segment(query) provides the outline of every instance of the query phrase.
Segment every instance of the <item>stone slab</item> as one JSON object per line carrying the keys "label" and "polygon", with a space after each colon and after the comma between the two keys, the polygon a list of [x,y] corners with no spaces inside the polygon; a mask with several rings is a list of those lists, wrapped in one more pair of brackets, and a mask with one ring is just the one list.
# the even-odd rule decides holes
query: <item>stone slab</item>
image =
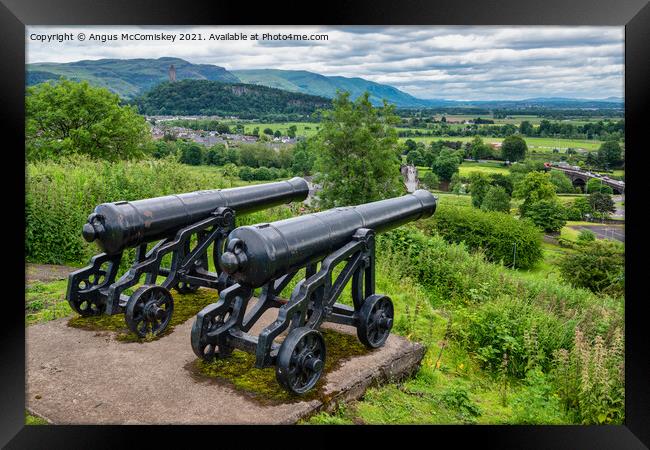
{"label": "stone slab", "polygon": [[[337,403],[360,398],[368,386],[409,375],[416,370],[424,355],[424,346],[391,334],[384,347],[343,361],[337,369],[325,375],[324,395],[317,399],[278,404],[264,405],[234,387],[208,379],[197,378],[190,368],[196,359],[190,347],[190,331],[194,318],[176,327],[172,333],[156,341],[141,343],[126,343],[115,340],[113,333],[89,331],[67,326],[67,318],[29,326],[26,331],[26,409],[54,424],[291,424],[322,409],[331,410]],[[268,310],[252,331],[256,333],[277,316],[277,310]],[[336,324],[324,324],[329,328],[355,335],[355,328]]]}

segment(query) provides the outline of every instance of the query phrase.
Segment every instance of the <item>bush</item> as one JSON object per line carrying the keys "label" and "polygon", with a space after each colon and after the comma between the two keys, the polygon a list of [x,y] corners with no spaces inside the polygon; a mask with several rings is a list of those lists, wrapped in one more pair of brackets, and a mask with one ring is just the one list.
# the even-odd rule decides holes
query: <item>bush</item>
{"label": "bush", "polygon": [[483,249],[488,260],[509,266],[513,266],[514,246],[516,242],[516,268],[529,268],[542,258],[540,233],[533,225],[525,221],[520,221],[509,215],[499,212],[488,212],[475,209],[440,205],[431,221],[421,222],[421,226],[430,231],[436,231],[448,241],[453,242],[465,242],[468,247],[474,250]]}
{"label": "bush", "polygon": [[495,300],[470,308],[464,308],[458,312],[455,322],[454,334],[461,343],[476,355],[486,368],[497,372],[502,363],[504,352],[508,356],[507,374],[522,378],[531,367],[537,365],[545,370],[551,367],[553,352],[561,348],[569,348],[572,342],[575,322],[565,320],[535,304],[509,295],[503,295]]}
{"label": "bush", "polygon": [[481,209],[485,211],[498,211],[506,213],[509,213],[510,209],[510,197],[504,188],[500,186],[493,186],[486,192],[485,196],[481,205]]}
{"label": "bush", "polygon": [[578,242],[583,244],[591,242],[596,240],[596,238],[595,233],[587,229],[582,229],[584,230],[581,230],[578,236]]}
{"label": "bush", "polygon": [[436,174],[431,171],[427,171],[424,175],[420,181],[426,188],[431,190],[439,188],[440,182],[439,178]]}
{"label": "bush", "polygon": [[541,229],[547,232],[557,232],[561,230],[566,223],[566,208],[562,207],[556,199],[546,199],[533,202],[526,208],[525,217],[529,219],[537,226]]}
{"label": "bush", "polygon": [[624,289],[624,247],[620,243],[608,240],[597,240],[583,246],[579,252],[564,255],[559,264],[561,275],[563,279],[575,286],[589,289],[595,293],[603,292],[615,295],[623,295]]}

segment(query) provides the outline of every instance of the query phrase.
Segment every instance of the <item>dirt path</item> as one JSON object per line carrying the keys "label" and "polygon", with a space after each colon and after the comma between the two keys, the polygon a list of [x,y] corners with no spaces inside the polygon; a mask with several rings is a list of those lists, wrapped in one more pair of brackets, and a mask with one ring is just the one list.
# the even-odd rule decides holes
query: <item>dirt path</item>
{"label": "dirt path", "polygon": [[[29,326],[26,331],[27,345],[26,401],[28,410],[56,424],[290,424],[324,407],[333,406],[334,402],[359,398],[370,384],[415,371],[424,354],[424,347],[392,334],[384,347],[350,359],[327,375],[322,398],[299,402],[264,405],[230,385],[196,375],[191,369],[196,358],[191,349],[189,339],[193,318],[176,327],[173,333],[156,341],[144,343],[125,343],[114,340],[111,333],[100,333],[67,327],[67,318]],[[253,332],[275,319],[278,311],[268,311]],[[339,331],[355,333],[352,327],[333,325]]]}
{"label": "dirt path", "polygon": [[26,284],[29,285],[35,281],[48,282],[59,280],[66,279],[69,273],[77,269],[73,267],[60,265],[38,264],[28,263],[26,266]]}

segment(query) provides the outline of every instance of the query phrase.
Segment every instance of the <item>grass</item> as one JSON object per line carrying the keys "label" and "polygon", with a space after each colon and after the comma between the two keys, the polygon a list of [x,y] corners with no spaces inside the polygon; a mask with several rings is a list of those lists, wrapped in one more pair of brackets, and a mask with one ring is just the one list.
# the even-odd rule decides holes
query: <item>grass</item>
{"label": "grass", "polygon": [[[536,137],[524,137],[529,149],[541,150],[551,152],[553,148],[557,148],[561,151],[570,148],[580,148],[591,151],[596,151],[602,143],[602,141],[592,140],[570,139],[540,138]],[[410,139],[416,142],[422,142],[427,145],[434,141],[444,140],[449,141],[471,142],[474,138],[473,136],[422,136],[418,137],[407,137],[399,138],[400,142]],[[504,138],[490,137],[481,137],[485,143],[501,143]]]}
{"label": "grass", "polygon": [[507,176],[510,172],[508,168],[503,166],[499,163],[483,163],[464,161],[459,167],[459,174],[461,177],[465,177],[469,176],[472,172],[479,172],[488,174],[499,173]]}
{"label": "grass", "polygon": [[65,298],[65,293],[67,286],[67,280],[60,280],[47,283],[36,281],[25,288],[25,320],[27,325],[53,320],[71,315],[73,312]]}

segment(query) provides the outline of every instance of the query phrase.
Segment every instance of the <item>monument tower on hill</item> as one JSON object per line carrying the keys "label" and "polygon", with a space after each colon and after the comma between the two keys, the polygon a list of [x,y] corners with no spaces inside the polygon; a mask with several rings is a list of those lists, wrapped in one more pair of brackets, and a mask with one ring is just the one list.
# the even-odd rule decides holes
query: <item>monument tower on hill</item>
{"label": "monument tower on hill", "polygon": [[169,81],[172,82],[176,81],[176,70],[174,64],[170,65],[168,72],[169,77]]}

